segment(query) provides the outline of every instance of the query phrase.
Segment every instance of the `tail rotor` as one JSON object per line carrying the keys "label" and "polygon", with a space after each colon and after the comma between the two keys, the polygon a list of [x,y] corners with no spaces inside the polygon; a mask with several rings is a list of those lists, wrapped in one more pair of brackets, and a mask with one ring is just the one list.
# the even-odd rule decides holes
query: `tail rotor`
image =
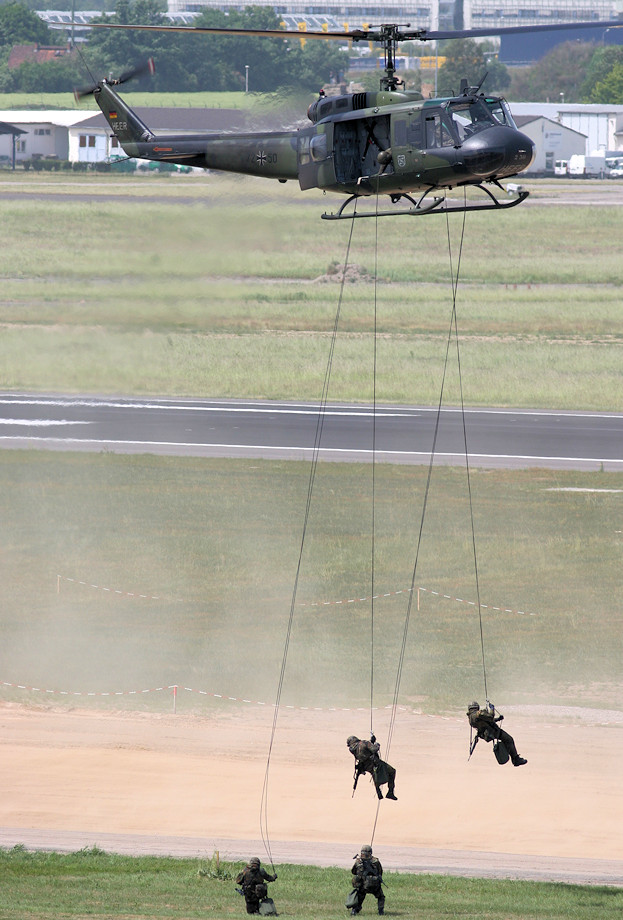
{"label": "tail rotor", "polygon": [[146,61],[139,65],[130,69],[123,71],[118,78],[109,78],[93,84],[89,86],[74,89],[74,97],[77,103],[84,98],[94,94],[100,87],[103,82],[110,86],[119,86],[133,79],[148,75],[153,76],[155,72],[155,65],[154,60],[151,56]]}

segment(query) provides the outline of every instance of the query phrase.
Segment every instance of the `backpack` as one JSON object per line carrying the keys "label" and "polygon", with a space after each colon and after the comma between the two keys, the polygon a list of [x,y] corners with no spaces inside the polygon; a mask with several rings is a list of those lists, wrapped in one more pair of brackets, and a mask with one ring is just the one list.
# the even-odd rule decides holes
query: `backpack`
{"label": "backpack", "polygon": [[503,742],[498,740],[493,744],[493,749],[497,762],[502,765],[507,763],[509,759],[509,754],[507,749]]}
{"label": "backpack", "polygon": [[266,915],[264,916],[272,915],[277,916],[277,913],[273,899],[268,897],[264,897],[260,903],[258,911],[260,915]]}

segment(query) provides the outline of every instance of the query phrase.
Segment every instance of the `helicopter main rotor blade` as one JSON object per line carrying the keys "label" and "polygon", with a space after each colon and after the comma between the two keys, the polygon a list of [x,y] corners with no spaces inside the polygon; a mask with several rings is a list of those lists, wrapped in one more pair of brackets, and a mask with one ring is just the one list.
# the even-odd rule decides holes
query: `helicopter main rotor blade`
{"label": "helicopter main rotor blade", "polygon": [[514,26],[446,31],[422,29],[416,29],[388,24],[362,29],[340,32],[320,31],[235,29],[194,26],[123,24],[115,23],[94,23],[84,24],[93,29],[103,29],[132,30],[227,36],[278,38],[296,37],[300,39],[312,39],[340,41],[374,41],[383,43],[390,38],[396,42],[415,40],[424,42],[457,39],[501,36],[505,35],[567,30],[623,28],[623,19],[535,25]]}
{"label": "helicopter main rotor blade", "polygon": [[84,25],[94,29],[101,28],[105,29],[132,30],[214,35],[223,36],[233,36],[279,38],[284,39],[290,36],[295,36],[300,39],[349,40],[354,40],[367,33],[353,33],[341,32],[337,33],[327,32],[306,32],[290,30],[266,30],[217,28],[197,26],[178,26],[105,23],[90,23]]}
{"label": "helicopter main rotor blade", "polygon": [[569,30],[586,29],[590,28],[597,29],[623,28],[623,18],[614,20],[586,21],[581,22],[535,25],[515,26],[449,31],[427,31],[423,40],[442,40],[464,38],[493,37],[514,34]]}

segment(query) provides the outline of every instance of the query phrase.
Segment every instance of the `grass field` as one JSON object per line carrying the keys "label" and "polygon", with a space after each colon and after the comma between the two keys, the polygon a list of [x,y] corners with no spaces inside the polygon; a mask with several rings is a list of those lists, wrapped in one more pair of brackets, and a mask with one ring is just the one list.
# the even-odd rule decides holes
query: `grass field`
{"label": "grass field", "polygon": [[[234,877],[244,865],[201,861],[150,857],[133,859],[107,854],[95,849],[65,856],[45,853],[30,854],[18,848],[0,852],[0,868],[3,879],[3,920],[71,920],[75,918],[130,918],[134,920],[203,920],[245,916],[244,903],[235,891]],[[411,874],[385,873],[386,916],[444,920],[449,917],[471,920],[535,920],[540,917],[549,920],[593,920],[619,917],[623,906],[623,891],[608,887],[450,878]],[[320,869],[286,865],[277,867],[278,880],[268,888],[281,916],[334,920],[345,917],[344,903],[350,889],[349,869]],[[362,915],[376,916],[374,896],[367,896]],[[75,892],[80,893],[78,906]]]}
{"label": "grass field", "polygon": [[[302,531],[309,471],[303,462],[239,461],[4,451],[0,471],[2,642],[0,680],[71,693],[56,702],[75,702],[70,694],[107,693],[173,685],[234,697],[272,702],[282,658]],[[487,673],[493,699],[509,704],[551,704],[621,708],[620,515],[623,474],[476,470],[472,476]],[[319,466],[308,523],[283,690],[283,703],[306,706],[364,706],[369,698],[371,602],[335,603],[371,596],[371,467],[338,463]],[[400,695],[401,704],[436,712],[462,712],[466,698],[481,695],[483,678],[476,601],[466,478],[462,469],[434,469],[415,584],[423,589],[413,602]],[[425,467],[378,466],[375,487],[375,590],[384,596],[374,606],[375,705],[392,703],[426,479]],[[171,693],[92,699],[88,705],[171,710]],[[180,710],[194,711],[232,705],[183,691],[177,700]],[[40,701],[43,694],[3,687],[3,698]],[[361,668],[344,669],[344,662],[362,659]],[[565,492],[568,487],[615,491]]]}
{"label": "grass field", "polygon": [[[268,109],[283,104],[283,98],[278,99],[276,95],[238,92],[226,92],[166,93],[132,92],[131,87],[129,92],[124,91],[123,96],[131,107],[176,107],[191,108],[195,107],[249,109],[261,106]],[[2,106],[3,110],[18,109],[75,109],[100,111],[93,98],[85,97],[77,103],[72,93],[5,93],[2,97]]]}
{"label": "grass field", "polygon": [[[320,392],[329,332],[335,317],[339,285],[313,282],[345,257],[348,224],[327,224],[318,215],[334,204],[318,194],[257,180],[216,177],[63,177],[5,173],[2,189],[19,196],[3,203],[0,260],[3,289],[0,301],[2,387],[20,390],[316,399]],[[620,207],[577,208],[560,204],[498,214],[468,215],[457,304],[466,400],[473,405],[617,410],[623,402],[621,379],[621,332]],[[330,397],[338,401],[371,399],[371,332],[376,304],[379,344],[377,399],[387,402],[435,404],[438,398],[442,358],[452,309],[446,219],[408,220],[383,222],[377,259],[373,221],[357,222],[349,260],[380,279],[346,285]],[[456,267],[461,219],[451,222],[450,235]],[[450,379],[445,400],[458,402],[457,380]]]}
{"label": "grass field", "polygon": [[[348,226],[319,221],[330,201],[292,188],[218,177],[46,176],[0,174],[4,216],[0,228],[0,390],[318,399],[339,288],[313,280],[344,259]],[[170,695],[129,696],[127,691],[174,684],[240,698],[273,701],[280,668],[302,530],[309,471],[305,463],[5,451],[0,466],[1,699],[38,705],[51,699],[42,689],[68,692],[53,704],[76,705],[73,694],[122,692],[120,697],[80,697],[79,706],[171,709]],[[486,659],[491,697],[501,704],[543,704],[622,709],[620,574],[622,473],[474,470],[472,480]],[[467,404],[621,411],[621,209],[559,205],[468,217],[457,306]],[[373,222],[358,222],[350,260],[380,278],[345,286],[330,399],[371,399],[372,315],[378,306],[378,401],[436,404],[451,307],[447,227],[441,220],[384,224],[376,263]],[[304,551],[282,702],[297,705],[366,705],[370,671],[343,667],[370,650],[371,602],[336,603],[370,595],[371,469],[363,465],[320,464]],[[434,469],[415,586],[399,702],[427,712],[463,712],[466,699],[481,695],[483,675],[475,589],[466,479],[462,469]],[[244,909],[229,880],[211,878],[204,862],[121,858],[92,851],[70,856],[0,851],[3,920],[240,917]],[[620,916],[622,893],[617,889],[389,875],[388,915],[531,920]],[[376,705],[392,701],[426,478],[424,468],[379,466],[376,473],[375,590],[389,596],[374,602]],[[330,919],[343,916],[349,871],[283,867],[273,892],[281,914]],[[178,709],[203,712],[231,705],[212,696],[180,693]],[[459,398],[454,369],[445,394],[448,403]],[[455,261],[460,222],[450,227]]]}
{"label": "grass field", "polygon": [[[312,282],[343,254],[348,226],[320,222],[321,197],[266,183],[224,178],[36,177],[12,175],[3,187],[20,195],[4,203],[0,253],[1,389],[45,391],[315,399],[320,393],[338,285]],[[184,684],[262,700],[272,693],[283,640],[266,642],[266,671],[252,673],[238,635],[259,617],[273,636],[284,636],[309,473],[306,464],[27,454],[5,453],[0,471],[4,534],[2,594],[6,637],[3,680],[37,686],[47,682],[71,690],[113,690],[139,684]],[[499,215],[469,215],[457,305],[466,403],[621,410],[620,210],[548,205]],[[481,587],[493,676],[508,700],[590,701],[601,706],[620,706],[619,501],[618,492],[551,492],[555,487],[621,488],[620,474],[473,471]],[[329,398],[371,400],[372,319],[376,299],[378,319],[377,400],[436,404],[451,306],[445,221],[404,221],[399,245],[379,246],[378,283],[346,284]],[[318,478],[298,600],[308,604],[370,595],[370,471],[366,466],[326,464]],[[403,697],[440,711],[464,706],[465,685],[481,682],[475,609],[422,594],[422,609],[411,628]],[[295,622],[291,691],[301,703],[364,699],[368,688],[345,683],[340,663],[366,635],[370,604],[318,607]],[[415,583],[450,596],[476,600],[464,471],[436,469]],[[385,594],[409,588],[426,471],[384,466],[377,491],[375,585]],[[390,699],[407,596],[400,593],[378,603],[380,694]],[[159,602],[115,602],[106,594],[65,584],[56,595],[57,574],[124,591],[159,595]],[[375,231],[370,221],[358,221],[351,260],[374,271]],[[445,390],[446,403],[459,401],[456,370],[452,362]],[[39,631],[48,636],[51,655],[28,639]],[[494,614],[490,606],[537,614]],[[451,241],[456,254],[458,223],[451,222]]]}

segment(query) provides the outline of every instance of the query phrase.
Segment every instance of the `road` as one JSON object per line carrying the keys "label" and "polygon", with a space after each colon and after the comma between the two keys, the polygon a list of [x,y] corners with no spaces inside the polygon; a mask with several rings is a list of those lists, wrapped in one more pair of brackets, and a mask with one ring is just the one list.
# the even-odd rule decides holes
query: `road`
{"label": "road", "polygon": [[[210,457],[312,459],[320,417],[319,457],[326,460],[360,462],[372,461],[409,464],[428,463],[434,443],[436,463],[459,464],[466,462],[462,413],[456,408],[443,409],[435,441],[436,409],[421,407],[381,406],[374,412],[370,406],[332,405],[321,415],[314,404],[234,400],[130,399],[0,394],[0,447],[145,453]],[[489,409],[466,409],[465,429],[471,466],[518,468],[534,467],[614,471],[623,469],[623,414]]]}

